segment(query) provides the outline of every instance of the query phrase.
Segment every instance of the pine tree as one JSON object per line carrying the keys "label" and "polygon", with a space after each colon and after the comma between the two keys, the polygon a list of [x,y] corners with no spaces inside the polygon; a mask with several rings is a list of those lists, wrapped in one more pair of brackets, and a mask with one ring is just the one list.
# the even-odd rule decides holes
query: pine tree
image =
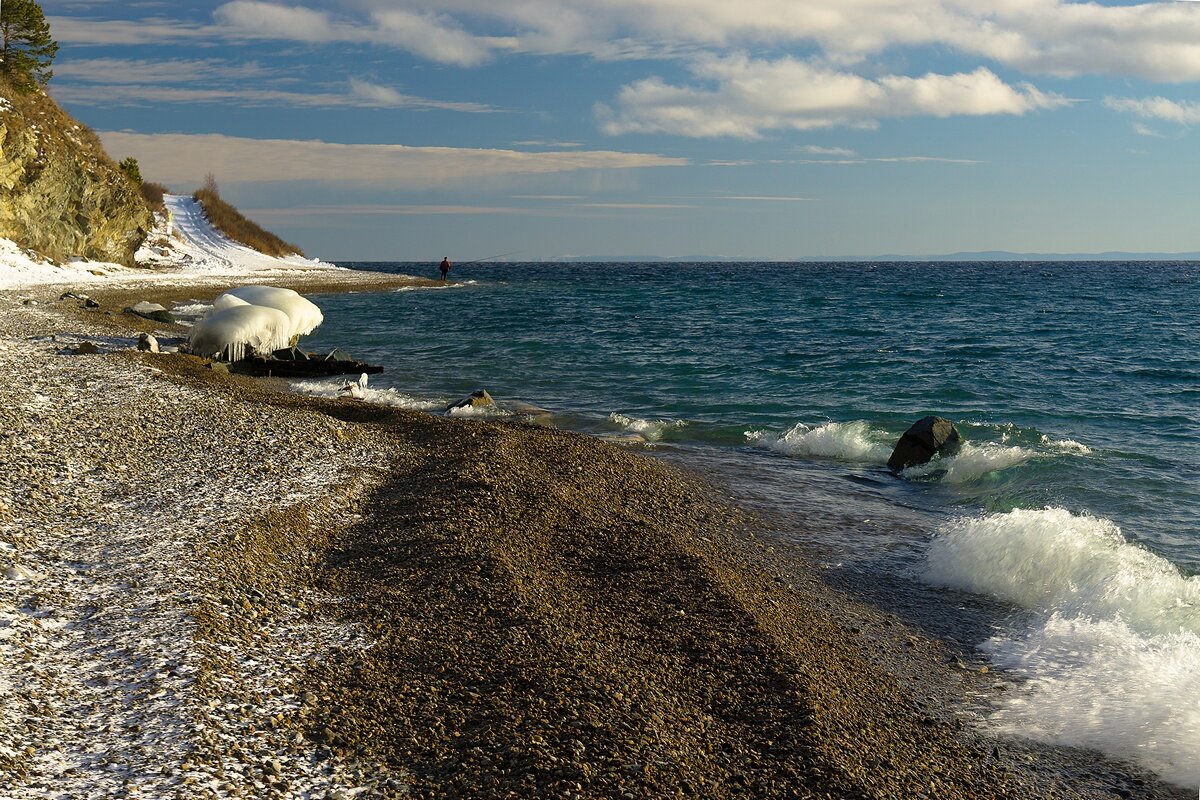
{"label": "pine tree", "polygon": [[139,162],[134,157],[130,156],[119,162],[119,167],[136,185],[141,186],[143,183]]}
{"label": "pine tree", "polygon": [[32,91],[48,82],[53,73],[50,66],[58,50],[58,44],[51,38],[49,25],[45,19],[41,7],[33,0],[0,0],[0,70],[19,88],[25,91]]}

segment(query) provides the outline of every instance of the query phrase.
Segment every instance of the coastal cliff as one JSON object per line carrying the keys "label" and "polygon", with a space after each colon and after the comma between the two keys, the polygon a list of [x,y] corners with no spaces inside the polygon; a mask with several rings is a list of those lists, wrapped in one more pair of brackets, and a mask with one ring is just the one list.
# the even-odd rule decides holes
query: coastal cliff
{"label": "coastal cliff", "polygon": [[108,157],[95,134],[71,118],[43,91],[23,95],[0,81],[0,236],[58,262],[74,257],[131,265],[136,251],[152,225],[152,215],[133,181]]}

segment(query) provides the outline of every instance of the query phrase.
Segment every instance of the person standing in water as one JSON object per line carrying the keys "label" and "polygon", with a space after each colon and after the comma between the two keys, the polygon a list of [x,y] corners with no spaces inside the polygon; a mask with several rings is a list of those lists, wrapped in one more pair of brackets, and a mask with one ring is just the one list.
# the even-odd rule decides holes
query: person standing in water
{"label": "person standing in water", "polygon": [[440,273],[442,282],[445,282],[452,265],[448,257],[444,257],[439,266]]}

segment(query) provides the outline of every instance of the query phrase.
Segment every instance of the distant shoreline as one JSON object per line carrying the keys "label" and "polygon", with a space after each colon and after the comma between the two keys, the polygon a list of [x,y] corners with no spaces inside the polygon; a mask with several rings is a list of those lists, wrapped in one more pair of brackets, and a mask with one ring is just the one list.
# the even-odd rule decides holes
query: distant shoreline
{"label": "distant shoreline", "polygon": [[[780,258],[758,258],[739,256],[657,256],[635,255],[611,256],[570,256],[518,259],[496,259],[489,264],[542,263],[587,264],[818,264],[826,263],[847,264],[993,263],[1003,264],[1146,263],[1185,263],[1200,262],[1200,252],[1188,253],[1127,253],[1113,252],[1093,254],[1017,253],[997,251],[973,253],[958,253],[942,255],[917,255],[847,256]],[[335,262],[340,266],[358,269],[357,265],[367,266],[385,264],[430,265],[431,271],[433,262],[426,260],[358,260],[348,259]]]}

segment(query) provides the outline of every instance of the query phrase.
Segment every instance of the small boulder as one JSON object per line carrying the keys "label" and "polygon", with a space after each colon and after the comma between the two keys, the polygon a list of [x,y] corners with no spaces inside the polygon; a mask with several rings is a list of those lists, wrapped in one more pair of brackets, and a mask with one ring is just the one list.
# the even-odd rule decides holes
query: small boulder
{"label": "small boulder", "polygon": [[160,353],[158,340],[153,335],[144,332],[139,334],[137,348],[140,351],[144,351],[154,353]]}
{"label": "small boulder", "polygon": [[68,349],[68,353],[75,355],[84,355],[99,354],[101,351],[98,345],[89,341],[83,341],[74,347]]}
{"label": "small boulder", "polygon": [[490,394],[485,390],[482,389],[475,392],[468,397],[461,400],[448,406],[446,412],[452,412],[457,409],[474,409],[490,407],[494,407],[495,403]]}
{"label": "small boulder", "polygon": [[937,416],[927,416],[918,421],[903,434],[897,443],[887,465],[895,473],[913,466],[929,462],[937,455],[952,455],[958,451],[962,443],[962,438],[951,421]]}
{"label": "small boulder", "polygon": [[88,298],[83,301],[82,307],[86,308],[91,309],[99,308],[101,304],[98,302],[90,298]]}
{"label": "small boulder", "polygon": [[145,301],[141,301],[133,306],[125,309],[126,313],[131,313],[144,318],[173,325],[176,321],[175,317],[161,305]]}

